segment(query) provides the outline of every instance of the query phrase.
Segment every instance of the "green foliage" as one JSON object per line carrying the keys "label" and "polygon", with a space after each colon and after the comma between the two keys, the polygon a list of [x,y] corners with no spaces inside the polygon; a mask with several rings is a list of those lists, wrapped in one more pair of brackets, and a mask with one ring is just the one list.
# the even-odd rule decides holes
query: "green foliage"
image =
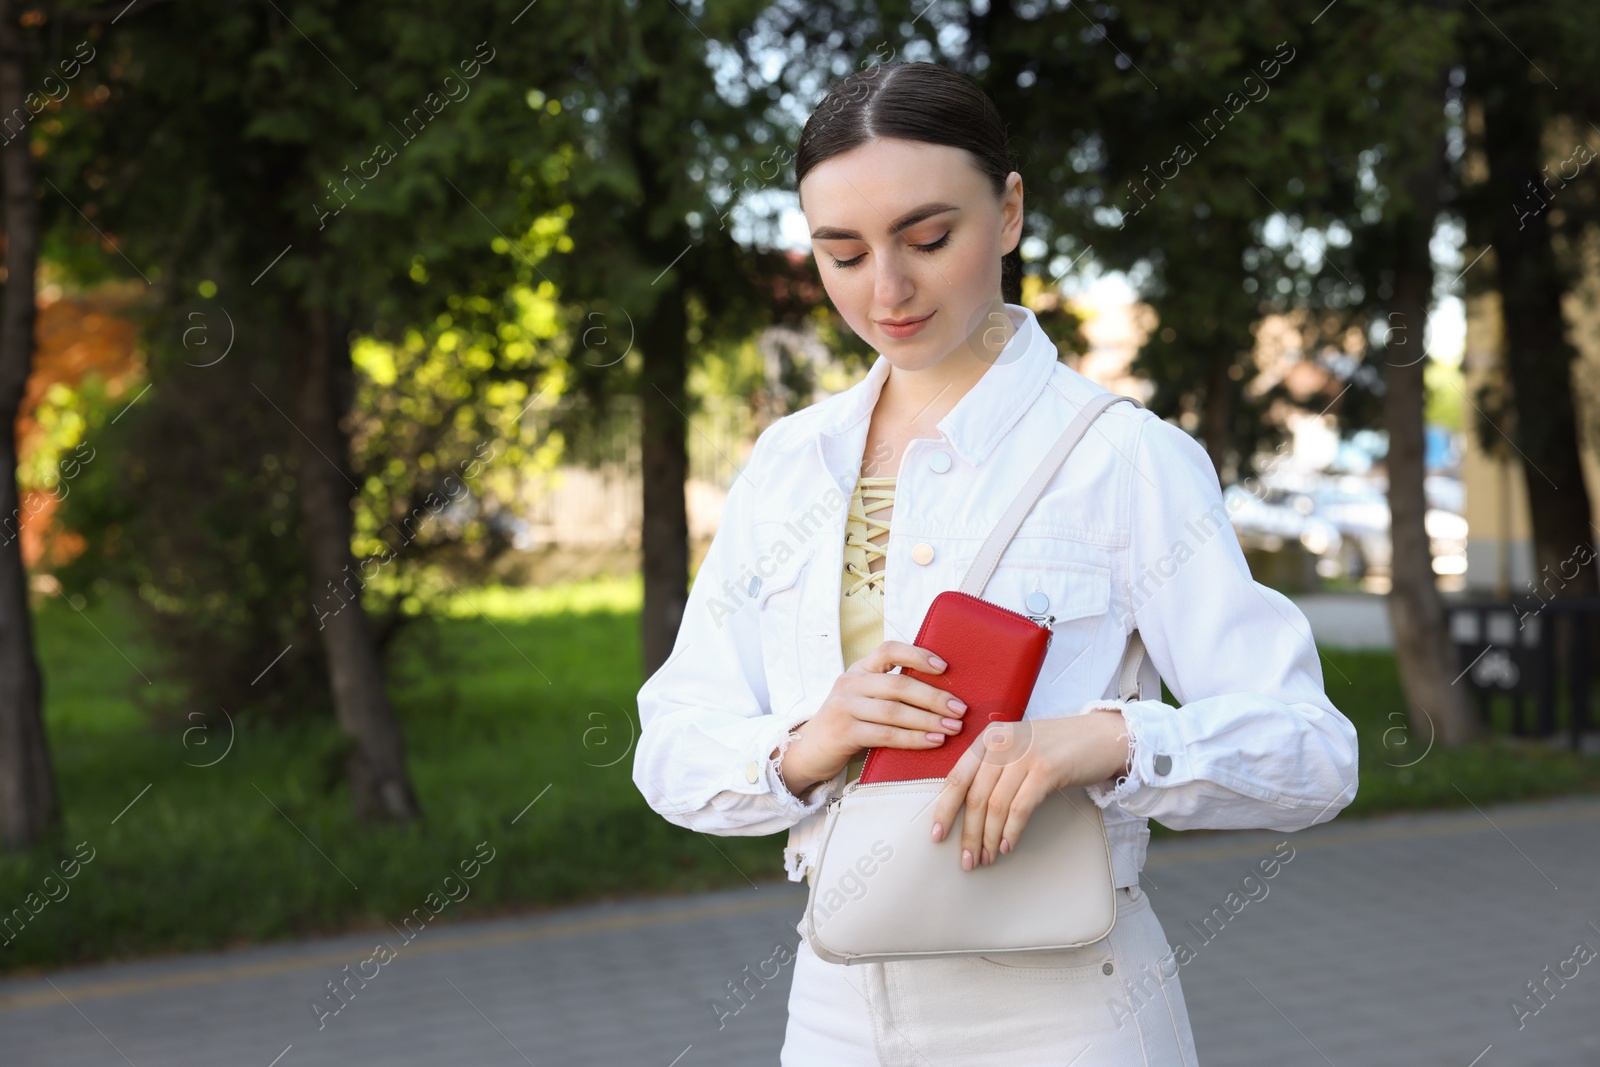
{"label": "green foliage", "polygon": [[1424,367],[1424,376],[1427,390],[1425,420],[1426,424],[1444,427],[1459,434],[1466,431],[1465,406],[1465,385],[1464,376],[1460,367],[1430,360]]}
{"label": "green foliage", "polygon": [[46,391],[32,411],[32,417],[39,425],[41,434],[18,467],[17,476],[19,490],[49,492],[63,500],[70,494],[72,482],[87,464],[93,461],[94,449],[85,441],[91,409],[103,410],[108,404],[105,378],[93,373],[75,385],[56,381]]}
{"label": "green foliage", "polygon": [[[41,167],[148,278],[154,319],[173,335],[178,320],[197,311],[236,327],[231,360],[276,368],[305,340],[308,310],[329,306],[360,340],[348,389],[354,434],[349,479],[360,488],[357,553],[385,560],[370,588],[379,611],[418,591],[409,569],[443,550],[480,562],[505,547],[495,513],[511,502],[519,466],[546,467],[614,393],[638,389],[639,356],[620,353],[663,340],[636,336],[663,293],[695,304],[691,341],[701,352],[748,337],[766,307],[754,294],[758,260],[735,243],[721,219],[731,205],[731,176],[766,153],[768,93],[730,103],[706,62],[710,39],[736,37],[761,5],[745,1],[690,20],[683,11],[617,2],[590,6],[582,20],[508,1],[449,12],[417,3],[381,6],[305,0],[292,8],[209,12],[162,5],[92,30],[99,52],[43,149]],[[76,214],[58,213],[50,239],[70,265],[98,238]],[[514,418],[532,402],[555,411],[541,440]],[[259,382],[250,400],[293,416],[291,397]],[[493,451],[491,482],[453,476]],[[158,389],[187,390],[183,375],[154,383]],[[211,461],[235,464],[224,440]]]}
{"label": "green foliage", "polygon": [[509,547],[506,519],[536,477],[553,468],[565,453],[562,434],[540,435],[534,417],[564,393],[571,369],[553,352],[565,347],[569,326],[548,282],[537,287],[515,286],[500,297],[462,295],[449,298],[447,311],[391,342],[366,336],[351,348],[357,380],[351,420],[354,467],[363,473],[355,518],[353,543],[365,589],[374,605],[411,614],[448,592],[450,580],[438,574],[425,581],[424,562],[446,558],[461,566],[485,564]]}
{"label": "green foliage", "polygon": [[308,2],[283,10],[154,5],[86,28],[97,49],[50,126],[35,133],[41,174],[55,186],[47,247],[71,280],[86,285],[111,267],[149,282],[140,330],[150,353],[149,391],[126,416],[89,434],[102,459],[62,517],[91,541],[91,552],[61,576],[76,591],[135,591],[165,679],[183,682],[179,704],[151,710],[179,720],[195,711],[282,715],[325,712],[329,705],[319,622],[351,593],[310,587],[296,446],[303,431],[288,372],[292,353],[308,344],[312,309],[331,308],[335,329],[357,337],[364,368],[334,366],[335,405],[351,411],[352,455],[322,455],[352,484],[363,572],[354,595],[368,593],[380,644],[395,635],[400,602],[415,602],[419,561],[450,547],[482,556],[505,546],[490,527],[495,505],[510,502],[512,471],[541,447],[515,419],[542,386],[559,399],[564,325],[537,259],[570,250],[561,206],[519,223],[517,200],[531,185],[524,162],[540,159],[539,123],[524,101],[524,85],[567,61],[509,22],[525,4],[479,5],[468,11]]}
{"label": "green foliage", "polygon": [[167,724],[220,713],[279,718],[327,712],[325,663],[312,610],[288,427],[280,413],[262,402],[254,387],[276,385],[272,369],[225,360],[206,368],[195,367],[183,346],[168,346],[156,335],[150,384],[112,402],[98,396],[79,413],[87,458],[56,515],[60,524],[85,538],[85,553],[56,571],[67,590],[100,598],[120,590],[131,594],[139,629],[156,644],[141,661],[132,699],[149,715]]}

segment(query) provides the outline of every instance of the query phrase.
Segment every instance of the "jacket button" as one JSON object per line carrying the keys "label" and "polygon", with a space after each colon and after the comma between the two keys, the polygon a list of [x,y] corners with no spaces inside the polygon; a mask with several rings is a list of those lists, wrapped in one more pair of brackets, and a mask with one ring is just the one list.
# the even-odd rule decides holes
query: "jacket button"
{"label": "jacket button", "polygon": [[757,761],[752,760],[748,765],[746,771],[746,776],[749,783],[753,784],[757,782],[759,777],[759,767]]}
{"label": "jacket button", "polygon": [[934,550],[932,546],[926,543],[918,543],[913,548],[911,554],[914,561],[920,565],[927,565],[934,559]]}
{"label": "jacket button", "polygon": [[1027,596],[1026,605],[1029,611],[1036,614],[1042,614],[1048,610],[1050,601],[1048,595],[1041,591],[1036,590]]}
{"label": "jacket button", "polygon": [[932,453],[929,458],[929,464],[932,470],[938,473],[946,473],[953,463],[948,452],[940,450]]}
{"label": "jacket button", "polygon": [[1160,754],[1154,757],[1153,764],[1153,770],[1156,775],[1160,776],[1164,776],[1170,772],[1172,763],[1170,755],[1165,754]]}

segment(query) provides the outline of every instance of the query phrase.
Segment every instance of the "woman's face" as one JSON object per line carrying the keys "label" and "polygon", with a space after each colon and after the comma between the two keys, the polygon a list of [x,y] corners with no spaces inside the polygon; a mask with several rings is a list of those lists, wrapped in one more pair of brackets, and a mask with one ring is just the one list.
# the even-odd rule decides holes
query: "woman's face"
{"label": "woman's face", "polygon": [[820,273],[830,299],[854,332],[899,369],[919,370],[932,365],[965,341],[980,357],[986,351],[981,335],[996,324],[988,319],[1000,310],[1001,257],[1018,245],[1022,221],[1021,175],[1011,173],[1001,198],[965,149],[892,138],[877,138],[815,166],[800,184],[800,195]]}

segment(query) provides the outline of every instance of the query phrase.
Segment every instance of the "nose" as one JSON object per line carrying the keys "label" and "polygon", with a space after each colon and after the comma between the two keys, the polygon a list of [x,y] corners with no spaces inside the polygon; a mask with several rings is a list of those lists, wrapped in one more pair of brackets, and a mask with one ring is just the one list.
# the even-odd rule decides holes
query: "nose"
{"label": "nose", "polygon": [[897,255],[890,255],[875,257],[874,300],[879,307],[887,310],[887,317],[893,317],[895,309],[902,307],[915,294],[915,287]]}

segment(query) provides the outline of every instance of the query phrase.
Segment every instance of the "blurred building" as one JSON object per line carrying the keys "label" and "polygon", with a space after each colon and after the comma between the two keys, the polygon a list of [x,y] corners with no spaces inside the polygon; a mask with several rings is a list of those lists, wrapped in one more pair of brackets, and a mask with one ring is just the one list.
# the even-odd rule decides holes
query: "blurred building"
{"label": "blurred building", "polygon": [[[1504,595],[1526,590],[1534,575],[1530,514],[1526,494],[1526,478],[1539,476],[1528,470],[1516,450],[1492,427],[1486,433],[1495,446],[1488,449],[1472,423],[1486,421],[1487,415],[1476,407],[1479,389],[1501,380],[1504,348],[1498,293],[1490,292],[1468,299],[1464,391],[1475,402],[1466,409],[1469,426],[1462,465],[1469,532],[1467,547],[1467,587],[1471,592]],[[1600,267],[1592,263],[1581,285],[1563,299],[1569,339],[1579,351],[1573,374],[1582,460],[1590,495],[1592,528],[1600,530],[1600,462],[1593,442],[1600,410]]]}

